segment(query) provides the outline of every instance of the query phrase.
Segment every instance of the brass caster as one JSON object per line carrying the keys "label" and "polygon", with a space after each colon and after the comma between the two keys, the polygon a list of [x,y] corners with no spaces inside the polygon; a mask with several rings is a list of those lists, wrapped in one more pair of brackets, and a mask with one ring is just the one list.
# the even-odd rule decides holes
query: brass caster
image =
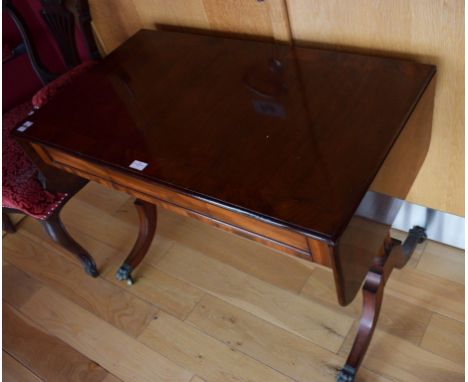
{"label": "brass caster", "polygon": [[127,284],[130,286],[134,284],[134,280],[131,275],[132,269],[127,263],[124,263],[119,269],[116,274],[116,276],[117,280],[122,281],[126,280]]}
{"label": "brass caster", "polygon": [[339,382],[352,382],[355,380],[356,370],[356,369],[348,365],[345,365],[338,373],[336,381]]}

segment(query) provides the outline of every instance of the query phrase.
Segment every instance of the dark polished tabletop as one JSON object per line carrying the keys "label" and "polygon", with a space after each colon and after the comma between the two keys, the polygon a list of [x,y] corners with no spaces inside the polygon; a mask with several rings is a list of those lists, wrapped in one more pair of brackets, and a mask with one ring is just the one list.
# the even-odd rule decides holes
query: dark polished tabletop
{"label": "dark polished tabletop", "polygon": [[[21,135],[27,138],[103,165],[112,167],[258,217],[328,238],[336,238],[350,220],[418,100],[435,72],[435,67],[406,61],[269,43],[160,31],[140,31],[30,118],[35,124]],[[129,168],[134,159],[148,164],[143,170]]]}

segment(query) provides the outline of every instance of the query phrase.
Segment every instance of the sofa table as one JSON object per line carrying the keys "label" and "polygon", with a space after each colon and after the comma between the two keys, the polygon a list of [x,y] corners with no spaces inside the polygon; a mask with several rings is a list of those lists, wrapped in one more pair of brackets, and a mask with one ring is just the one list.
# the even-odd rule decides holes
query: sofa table
{"label": "sofa table", "polygon": [[143,259],[155,232],[158,206],[196,219],[333,269],[338,301],[341,305],[349,305],[363,285],[363,310],[358,333],[346,364],[336,378],[340,381],[353,381],[371,339],[379,314],[385,283],[394,268],[402,267],[425,236],[423,227],[414,227],[404,243],[389,237],[389,229],[425,158],[430,142],[436,68],[432,66],[398,59],[377,57],[274,43],[173,32],[141,30],[48,104],[19,125],[14,134],[24,145],[29,145],[45,163],[135,196],[140,218],[139,235],[132,251],[117,273],[118,278],[132,283],[132,272]]}

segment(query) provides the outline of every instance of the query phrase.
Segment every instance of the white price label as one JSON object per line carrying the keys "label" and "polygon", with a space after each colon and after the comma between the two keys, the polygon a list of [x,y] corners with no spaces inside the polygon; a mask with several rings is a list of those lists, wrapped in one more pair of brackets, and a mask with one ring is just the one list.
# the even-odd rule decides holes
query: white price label
{"label": "white price label", "polygon": [[147,166],[149,164],[141,161],[135,160],[128,166],[131,168],[141,171],[145,169]]}
{"label": "white price label", "polygon": [[33,122],[29,121],[25,121],[24,123],[17,128],[17,131],[22,132],[26,131],[29,127],[33,125]]}

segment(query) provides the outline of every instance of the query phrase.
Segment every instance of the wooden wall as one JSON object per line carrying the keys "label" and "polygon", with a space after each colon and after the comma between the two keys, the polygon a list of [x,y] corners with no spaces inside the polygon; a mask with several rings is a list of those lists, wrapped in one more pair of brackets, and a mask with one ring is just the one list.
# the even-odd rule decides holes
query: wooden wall
{"label": "wooden wall", "polygon": [[89,0],[94,21],[94,27],[99,41],[105,53],[112,51],[140,28],[155,28],[161,25],[169,25],[241,33],[246,35],[267,36],[283,41],[293,40],[298,44],[313,46],[324,46],[337,47],[344,50],[366,52],[406,58],[438,65],[438,71],[432,140],[428,156],[408,198],[412,202],[459,215],[464,217],[464,0],[225,0]]}

